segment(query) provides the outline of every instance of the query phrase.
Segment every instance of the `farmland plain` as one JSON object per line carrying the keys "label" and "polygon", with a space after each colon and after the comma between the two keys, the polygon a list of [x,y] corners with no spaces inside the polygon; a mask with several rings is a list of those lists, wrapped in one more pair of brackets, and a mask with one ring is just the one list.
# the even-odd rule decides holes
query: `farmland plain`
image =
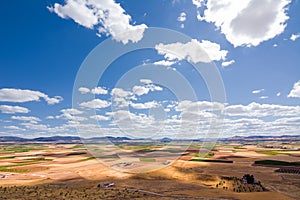
{"label": "farmland plain", "polygon": [[[300,143],[296,141],[292,143],[256,142],[218,142],[214,148],[204,154],[205,151],[200,144],[194,143],[182,153],[175,151],[183,147],[166,143],[139,145],[124,143],[118,145],[119,150],[118,154],[123,156],[94,158],[83,144],[58,144],[52,143],[9,144],[1,143],[0,148],[0,193],[2,199],[32,199],[36,198],[43,199],[72,199],[76,198],[85,199],[158,199],[188,199],[282,199],[299,199],[300,193]],[[259,183],[260,187],[250,184],[243,184],[241,178],[246,174],[252,174]],[[100,184],[114,183],[114,187],[100,188]],[[148,167],[158,167],[154,170],[144,170]]]}

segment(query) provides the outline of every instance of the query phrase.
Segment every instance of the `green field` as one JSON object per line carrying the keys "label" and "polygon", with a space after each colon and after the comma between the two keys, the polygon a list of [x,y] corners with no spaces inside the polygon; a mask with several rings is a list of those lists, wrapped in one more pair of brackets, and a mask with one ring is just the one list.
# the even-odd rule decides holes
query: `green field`
{"label": "green field", "polygon": [[138,159],[142,162],[154,162],[157,160],[153,158],[140,158]]}
{"label": "green field", "polygon": [[37,150],[42,149],[38,146],[26,145],[14,145],[12,146],[0,146],[0,154],[18,153],[27,152],[31,151],[32,150]]}
{"label": "green field", "polygon": [[254,164],[265,165],[269,165],[284,166],[300,166],[300,162],[290,162],[275,160],[258,160],[260,161],[255,161]]}
{"label": "green field", "polygon": [[275,156],[281,154],[288,154],[284,152],[275,151],[273,150],[260,150],[255,152],[268,155]]}
{"label": "green field", "polygon": [[189,161],[203,162],[209,162],[224,163],[233,163],[233,161],[229,160],[224,160],[210,159],[200,159],[196,158],[198,159],[192,159]]}

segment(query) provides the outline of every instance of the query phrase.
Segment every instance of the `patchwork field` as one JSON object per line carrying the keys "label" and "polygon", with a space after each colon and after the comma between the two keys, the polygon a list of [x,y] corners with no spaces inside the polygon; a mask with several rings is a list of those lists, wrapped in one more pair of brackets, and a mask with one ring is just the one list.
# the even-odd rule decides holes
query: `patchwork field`
{"label": "patchwork field", "polygon": [[[114,154],[106,147],[107,156],[99,159],[93,157],[83,144],[0,144],[0,189],[1,199],[62,199],[158,199],[208,199],[277,199],[300,199],[300,176],[298,172],[300,168],[300,147],[298,143],[293,144],[293,148],[273,148],[267,147],[263,144],[221,143],[217,144],[214,149],[203,154],[206,150],[195,144],[180,155],[181,146],[163,144],[143,146],[128,144],[119,145],[117,156],[110,156]],[[252,174],[255,179],[256,184],[248,184],[241,178],[246,174]],[[132,173],[140,167],[157,166],[157,170],[150,170],[139,173]],[[112,183],[111,187],[105,186]]]}

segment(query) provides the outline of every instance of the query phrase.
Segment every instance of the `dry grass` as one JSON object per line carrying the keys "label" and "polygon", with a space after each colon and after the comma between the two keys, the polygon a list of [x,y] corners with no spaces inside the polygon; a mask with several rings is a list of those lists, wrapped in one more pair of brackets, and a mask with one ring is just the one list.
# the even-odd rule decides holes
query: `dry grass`
{"label": "dry grass", "polygon": [[[269,155],[256,153],[259,149],[255,149],[255,146],[235,149],[235,152],[229,152],[234,147],[227,147],[223,149],[219,145],[212,159],[218,159],[221,157],[228,160],[232,160],[234,163],[218,163],[192,162],[184,159],[174,162],[171,166],[167,166],[159,170],[147,173],[131,174],[113,170],[96,160],[91,158],[80,145],[62,145],[58,146],[52,145],[47,146],[38,146],[38,148],[31,146],[24,149],[18,147],[15,153],[3,154],[0,163],[3,166],[14,166],[9,168],[17,171],[0,172],[0,175],[8,175],[4,178],[0,178],[0,189],[1,199],[120,199],[182,199],[187,198],[194,199],[199,197],[210,198],[245,199],[270,199],[274,200],[297,199],[300,195],[300,175],[294,174],[284,174],[275,172],[276,168],[270,167],[252,166],[255,160],[275,159],[292,162],[299,161],[298,157],[286,155]],[[246,192],[237,193],[229,190],[215,189],[216,184],[220,182],[222,176],[230,176],[241,177],[247,173],[252,174],[270,191],[266,192]],[[115,182],[116,188],[100,189],[96,187],[99,184],[107,183],[110,182]]]}

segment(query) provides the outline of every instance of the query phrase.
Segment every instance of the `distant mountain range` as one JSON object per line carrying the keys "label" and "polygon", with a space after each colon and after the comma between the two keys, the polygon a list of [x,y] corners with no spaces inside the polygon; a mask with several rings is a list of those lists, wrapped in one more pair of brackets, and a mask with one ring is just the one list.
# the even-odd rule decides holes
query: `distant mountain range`
{"label": "distant mountain range", "polygon": [[47,142],[64,141],[79,141],[81,140],[80,137],[72,136],[58,136],[46,137],[30,138],[30,139],[18,137],[10,136],[0,136],[0,142]]}
{"label": "distant mountain range", "polygon": [[222,141],[243,141],[245,142],[250,141],[248,142],[257,141],[283,141],[281,142],[288,141],[300,141],[300,135],[282,135],[280,136],[248,136],[244,137],[240,136],[236,136],[228,138],[223,138],[219,140]]}
{"label": "distant mountain range", "polygon": [[[0,143],[81,143],[82,141],[81,137],[75,136],[57,136],[47,137],[29,138],[31,139],[26,138],[11,136],[0,136]],[[256,141],[300,141],[300,135],[284,135],[280,136],[249,136],[245,137],[241,136],[237,136],[226,138],[219,138],[218,141],[228,142],[233,141],[251,142]],[[105,137],[96,137],[85,139],[84,140],[84,141],[89,142],[104,142],[108,140],[113,142],[132,141],[155,141],[160,142],[183,141],[193,141],[200,142],[206,140],[204,139],[195,139],[197,140],[185,139],[182,140],[178,139],[173,139],[166,137],[159,139],[154,140],[147,138],[134,139],[126,137],[116,137],[109,136]]]}

